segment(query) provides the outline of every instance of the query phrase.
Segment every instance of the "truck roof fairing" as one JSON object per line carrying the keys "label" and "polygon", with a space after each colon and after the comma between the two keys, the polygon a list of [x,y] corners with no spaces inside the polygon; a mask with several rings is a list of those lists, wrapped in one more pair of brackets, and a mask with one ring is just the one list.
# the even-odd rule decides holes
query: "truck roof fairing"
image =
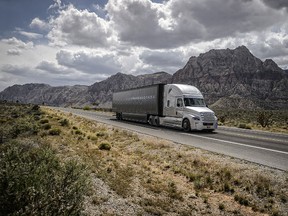
{"label": "truck roof fairing", "polygon": [[198,90],[199,89],[195,87],[190,85],[180,84],[169,84],[169,86],[173,86],[177,88],[180,93],[181,91],[182,95],[188,96],[192,96],[196,97],[203,98],[203,97],[202,93]]}

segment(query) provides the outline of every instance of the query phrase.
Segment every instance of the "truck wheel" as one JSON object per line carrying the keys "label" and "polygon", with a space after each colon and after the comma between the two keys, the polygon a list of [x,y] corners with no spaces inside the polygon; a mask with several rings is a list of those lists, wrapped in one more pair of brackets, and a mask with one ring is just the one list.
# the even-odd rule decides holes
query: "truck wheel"
{"label": "truck wheel", "polygon": [[154,118],[154,125],[158,127],[160,125],[159,118],[160,117],[156,116]]}
{"label": "truck wheel", "polygon": [[189,132],[191,130],[190,121],[188,119],[184,119],[182,126],[185,132]]}

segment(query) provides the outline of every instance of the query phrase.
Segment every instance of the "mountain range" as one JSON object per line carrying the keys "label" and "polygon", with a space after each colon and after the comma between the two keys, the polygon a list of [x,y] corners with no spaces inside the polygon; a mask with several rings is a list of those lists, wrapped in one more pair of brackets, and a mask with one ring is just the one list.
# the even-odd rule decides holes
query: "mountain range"
{"label": "mountain range", "polygon": [[180,83],[193,85],[200,89],[204,96],[207,104],[212,107],[223,108],[238,108],[253,109],[257,108],[272,109],[288,109],[288,72],[281,69],[272,59],[267,59],[263,62],[252,54],[245,46],[241,46],[234,49],[227,49],[211,50],[196,57],[192,56],[183,68],[178,70],[172,75],[165,72],[160,72],[136,76],[120,73],[118,73],[101,82],[97,82],[90,86],[79,85],[73,86],[63,86],[55,87],[45,84],[35,84],[13,85],[0,92],[0,100],[17,101],[24,103],[43,104],[54,106],[71,106],[82,107],[86,105],[91,106],[96,106],[109,108],[112,104],[112,96],[113,92],[126,89],[155,84],[160,83]]}

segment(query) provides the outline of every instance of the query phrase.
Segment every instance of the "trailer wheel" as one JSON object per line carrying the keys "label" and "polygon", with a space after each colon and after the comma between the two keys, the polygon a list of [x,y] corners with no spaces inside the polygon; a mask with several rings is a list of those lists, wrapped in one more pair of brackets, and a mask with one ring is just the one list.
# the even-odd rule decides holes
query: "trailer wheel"
{"label": "trailer wheel", "polygon": [[191,130],[190,121],[188,119],[184,119],[182,125],[184,131],[186,132],[190,132]]}
{"label": "trailer wheel", "polygon": [[151,125],[155,124],[154,123],[154,119],[152,115],[150,115],[148,119],[148,123]]}
{"label": "trailer wheel", "polygon": [[116,119],[118,120],[122,120],[122,114],[120,113],[116,113]]}

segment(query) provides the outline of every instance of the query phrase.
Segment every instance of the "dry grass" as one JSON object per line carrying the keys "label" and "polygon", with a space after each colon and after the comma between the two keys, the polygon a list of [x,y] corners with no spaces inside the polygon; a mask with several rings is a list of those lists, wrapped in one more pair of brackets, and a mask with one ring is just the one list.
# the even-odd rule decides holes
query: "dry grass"
{"label": "dry grass", "polygon": [[[11,139],[15,137],[49,144],[60,158],[64,161],[74,158],[78,159],[88,166],[91,173],[92,189],[85,199],[85,212],[89,215],[268,215],[287,215],[288,209],[287,204],[288,194],[288,177],[287,173],[217,154],[155,138],[131,132],[93,121],[87,120],[76,116],[45,108],[36,115],[34,123],[24,113],[20,114],[19,107],[9,116],[5,116],[5,109],[3,109],[0,120],[3,124],[8,121],[15,122],[11,127],[1,128],[1,142],[10,139],[6,132],[10,131]],[[18,115],[23,115],[20,119]]]}
{"label": "dry grass", "polygon": [[[52,127],[60,127],[62,133],[58,136],[42,136],[47,142],[51,143],[62,157],[79,157],[88,164],[94,175],[94,191],[87,199],[86,207],[88,214],[117,215],[201,215],[287,215],[287,187],[288,179],[287,172],[278,171],[221,155],[215,154],[151,137],[134,133],[78,117],[71,114],[67,114],[57,111],[45,109],[46,117]],[[64,127],[59,124],[60,119],[68,119],[69,125]],[[104,143],[111,147],[103,150],[98,147]]]}
{"label": "dry grass", "polygon": [[[255,110],[227,109],[214,109],[215,112],[218,118],[219,125],[222,125],[242,128],[247,129],[254,129],[267,131],[284,133],[288,133],[288,110]],[[266,116],[269,124],[263,128],[259,122],[259,116],[264,113],[268,114]]]}

